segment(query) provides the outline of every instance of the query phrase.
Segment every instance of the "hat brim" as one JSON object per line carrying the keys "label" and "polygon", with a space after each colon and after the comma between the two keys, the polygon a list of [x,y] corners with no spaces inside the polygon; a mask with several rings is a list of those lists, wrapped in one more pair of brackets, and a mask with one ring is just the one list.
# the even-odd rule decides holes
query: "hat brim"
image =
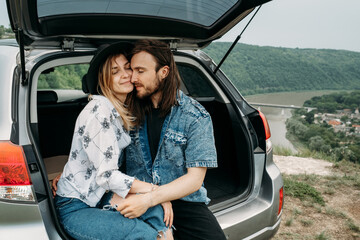
{"label": "hat brim", "polygon": [[96,52],[90,63],[90,65],[87,74],[84,75],[82,79],[82,89],[85,93],[94,94],[101,94],[101,91],[98,86],[98,77],[99,69],[108,57],[113,54],[119,53],[129,55],[131,51],[134,46],[131,42],[118,42],[113,44],[105,44],[100,46]]}

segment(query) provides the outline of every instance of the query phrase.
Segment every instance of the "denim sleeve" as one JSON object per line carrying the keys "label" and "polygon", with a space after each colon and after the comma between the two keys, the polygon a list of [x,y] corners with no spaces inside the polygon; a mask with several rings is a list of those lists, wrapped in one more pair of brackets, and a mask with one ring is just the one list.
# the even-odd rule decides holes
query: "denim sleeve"
{"label": "denim sleeve", "polygon": [[214,137],[212,121],[210,116],[205,116],[207,117],[202,117],[193,122],[189,130],[186,149],[185,151],[186,165],[187,168],[196,167],[217,167],[217,156]]}

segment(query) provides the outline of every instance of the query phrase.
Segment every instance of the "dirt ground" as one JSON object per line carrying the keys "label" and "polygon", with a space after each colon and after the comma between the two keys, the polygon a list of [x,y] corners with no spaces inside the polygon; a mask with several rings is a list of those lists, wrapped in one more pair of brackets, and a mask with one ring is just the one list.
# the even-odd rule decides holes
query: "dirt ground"
{"label": "dirt ground", "polygon": [[360,234],[359,230],[360,222],[360,188],[357,178],[353,178],[358,175],[358,168],[349,170],[336,168],[331,162],[309,158],[304,158],[289,156],[278,156],[274,155],[274,161],[282,172],[283,176],[296,179],[297,175],[302,179],[307,179],[307,183],[320,192],[325,202],[324,206],[307,201],[302,201],[296,197],[287,196],[285,191],[284,209],[282,215],[282,221],[279,230],[273,239],[319,239],[360,240]]}

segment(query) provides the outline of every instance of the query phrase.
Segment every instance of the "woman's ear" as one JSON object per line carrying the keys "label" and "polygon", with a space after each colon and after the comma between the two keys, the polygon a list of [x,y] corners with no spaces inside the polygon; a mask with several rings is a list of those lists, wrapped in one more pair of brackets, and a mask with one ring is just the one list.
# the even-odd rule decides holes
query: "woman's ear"
{"label": "woman's ear", "polygon": [[169,66],[166,65],[162,67],[162,69],[161,67],[159,71],[160,77],[161,80],[166,78],[168,76],[169,72]]}

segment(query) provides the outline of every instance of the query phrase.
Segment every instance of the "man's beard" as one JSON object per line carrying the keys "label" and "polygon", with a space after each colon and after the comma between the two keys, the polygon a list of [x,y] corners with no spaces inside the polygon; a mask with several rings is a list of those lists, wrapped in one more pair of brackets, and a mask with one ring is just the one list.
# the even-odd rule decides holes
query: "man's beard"
{"label": "man's beard", "polygon": [[[145,89],[145,93],[143,95],[139,95],[139,92],[136,93],[136,96],[141,99],[147,99],[145,98],[151,99],[152,95],[153,95],[159,92],[160,87],[161,83],[161,82],[158,78],[157,76],[157,83],[155,87],[156,88],[151,91],[150,91],[147,89]],[[140,84],[142,85],[139,86],[144,88],[144,85]],[[136,85],[135,86],[136,88]]]}

